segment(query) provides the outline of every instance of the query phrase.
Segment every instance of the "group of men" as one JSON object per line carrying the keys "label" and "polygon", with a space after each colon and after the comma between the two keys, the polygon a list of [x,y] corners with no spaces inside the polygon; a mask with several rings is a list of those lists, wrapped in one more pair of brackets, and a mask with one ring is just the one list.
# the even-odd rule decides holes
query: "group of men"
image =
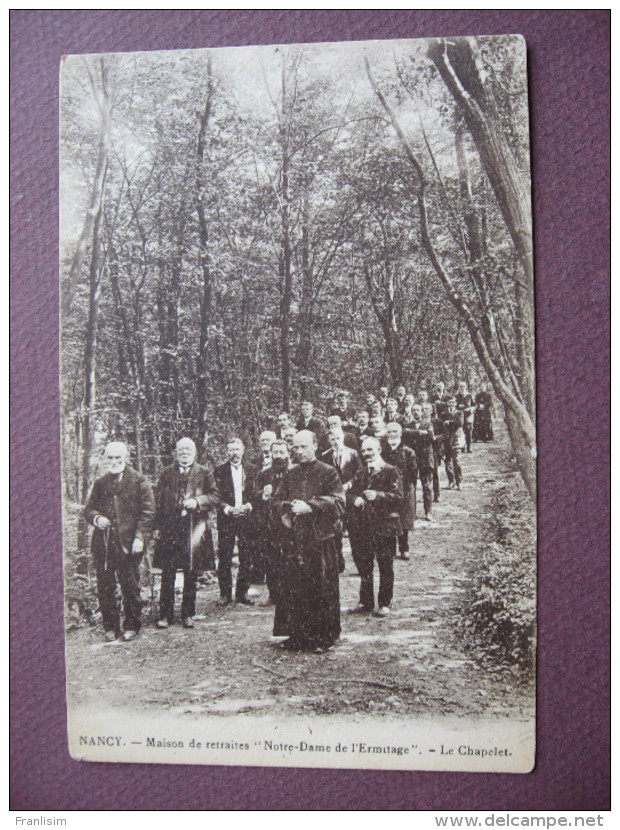
{"label": "group of men", "polygon": [[[250,585],[266,582],[275,613],[273,633],[286,649],[324,652],[340,637],[339,575],[344,570],[343,535],[348,534],[353,561],[360,578],[359,602],[350,612],[389,616],[393,594],[395,557],[409,560],[409,532],[414,529],[417,505],[416,490],[420,481],[425,520],[432,521],[432,505],[440,499],[439,470],[443,460],[450,488],[461,488],[462,474],[459,457],[476,440],[492,440],[492,398],[485,389],[474,399],[463,382],[452,396],[440,381],[430,393],[420,389],[416,399],[401,385],[390,398],[386,387],[367,397],[363,408],[351,408],[346,391],[338,391],[325,425],[314,414],[312,403],[303,401],[300,417],[294,425],[289,413],[281,413],[274,428],[260,434],[258,458],[247,462],[243,441],[234,435],[226,443],[226,461],[219,466],[197,463],[195,442],[187,436],[177,441],[175,462],[163,469],[154,491],[145,476],[128,466],[128,447],[115,441],[104,449],[109,472],[95,482],[84,511],[87,521],[94,526],[92,541],[100,608],[106,640],[133,640],[141,626],[140,563],[150,536],[155,538],[153,566],[162,569],[158,628],[167,629],[174,620],[176,572],[183,571],[181,618],[183,626],[193,629],[199,575],[216,567],[212,527],[217,526],[217,574],[221,606],[255,604],[250,595]],[[124,618],[122,627],[116,593],[117,580],[122,593]],[[380,573],[375,604],[374,561]],[[239,564],[234,579],[233,558],[236,549]]]}

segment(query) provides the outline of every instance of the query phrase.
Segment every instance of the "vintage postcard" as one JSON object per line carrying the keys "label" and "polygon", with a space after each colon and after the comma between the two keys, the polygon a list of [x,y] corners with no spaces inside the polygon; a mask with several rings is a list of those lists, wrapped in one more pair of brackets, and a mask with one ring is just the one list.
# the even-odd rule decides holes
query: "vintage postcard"
{"label": "vintage postcard", "polygon": [[536,467],[533,265],[526,46],[521,35],[289,45],[187,51],[65,56],[60,71],[60,255],[62,452],[68,737],[71,756],[86,761],[506,772],[529,772],[535,763]]}

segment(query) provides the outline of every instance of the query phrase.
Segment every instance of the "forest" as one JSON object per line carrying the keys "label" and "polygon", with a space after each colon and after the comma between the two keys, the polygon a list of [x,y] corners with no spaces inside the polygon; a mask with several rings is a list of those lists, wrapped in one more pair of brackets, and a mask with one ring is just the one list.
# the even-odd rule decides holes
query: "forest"
{"label": "forest", "polygon": [[413,392],[441,377],[449,388],[464,378],[475,389],[489,382],[507,427],[514,458],[531,498],[536,499],[533,271],[526,52],[521,36],[351,43],[77,56],[66,57],[61,70],[60,165],[61,410],[64,504],[81,505],[99,469],[102,447],[112,437],[128,442],[134,466],[155,478],[180,436],[187,434],[216,453],[232,431],[255,447],[256,437],[283,409],[298,413],[300,401],[309,398],[323,415],[337,388],[346,388],[355,402],[381,385],[403,384]]}

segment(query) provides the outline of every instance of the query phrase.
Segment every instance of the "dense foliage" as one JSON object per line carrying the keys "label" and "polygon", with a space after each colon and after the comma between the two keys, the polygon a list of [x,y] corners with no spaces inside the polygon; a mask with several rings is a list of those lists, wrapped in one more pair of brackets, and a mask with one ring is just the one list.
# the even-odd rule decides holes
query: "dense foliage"
{"label": "dense foliage", "polygon": [[531,679],[534,669],[536,633],[536,607],[532,600],[536,593],[536,526],[535,511],[519,477],[514,473],[507,483],[499,488],[495,496],[490,542],[484,546],[471,576],[471,585],[467,598],[458,611],[459,625],[470,649],[478,652],[482,659],[520,669],[524,678]]}
{"label": "dense foliage", "polygon": [[[366,391],[403,382],[413,391],[441,376],[449,386],[464,377],[474,387],[487,373],[503,405],[517,409],[521,425],[534,417],[526,387],[533,384],[530,282],[484,154],[484,142],[423,42],[341,45],[71,57],[63,67],[61,105],[61,254],[63,460],[66,502],[84,502],[104,443],[114,436],[130,444],[134,465],[155,476],[181,434],[191,435],[217,456],[226,432],[235,431],[254,445],[256,436],[284,406],[295,411],[306,396],[323,412],[337,387],[345,386],[358,401]],[[509,173],[528,178],[527,102],[522,41],[515,37],[465,43],[467,60],[475,53],[480,108],[512,159]],[[510,423],[512,443],[523,441],[523,429]],[[456,303],[436,263],[449,275]],[[453,52],[454,71],[468,62]],[[526,423],[525,459],[532,447]],[[475,339],[481,331],[489,360]],[[419,220],[423,200],[428,228]],[[381,102],[381,94],[391,101],[391,114]],[[406,153],[395,124],[406,134]]]}

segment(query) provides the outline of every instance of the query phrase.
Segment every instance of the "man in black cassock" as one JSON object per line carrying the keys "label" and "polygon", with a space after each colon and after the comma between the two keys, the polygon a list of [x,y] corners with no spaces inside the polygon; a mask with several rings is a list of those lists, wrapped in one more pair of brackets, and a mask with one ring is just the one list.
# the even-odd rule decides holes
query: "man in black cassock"
{"label": "man in black cassock", "polygon": [[343,486],[337,471],[333,467],[316,460],[317,437],[311,430],[302,430],[295,435],[294,447],[297,463],[284,477],[274,497],[274,511],[283,523],[282,548],[283,563],[282,592],[277,603],[273,632],[275,636],[289,635],[284,645],[287,649],[322,652],[331,647],[340,635],[340,610],[338,560],[335,538],[337,521],[344,515],[345,501]]}

